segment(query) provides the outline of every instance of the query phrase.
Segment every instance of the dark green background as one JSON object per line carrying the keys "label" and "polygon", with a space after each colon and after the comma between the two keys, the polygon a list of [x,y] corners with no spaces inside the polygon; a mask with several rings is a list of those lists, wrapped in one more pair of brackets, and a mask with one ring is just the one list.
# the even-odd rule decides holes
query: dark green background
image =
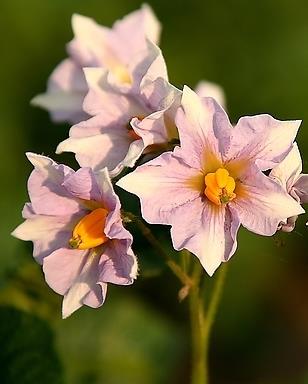
{"label": "dark green background", "polygon": [[[0,287],[0,350],[0,383],[40,383],[39,377],[50,383],[87,384],[187,384],[189,380],[189,326],[186,302],[179,304],[177,300],[178,283],[147,243],[138,237],[137,230],[133,227],[141,268],[141,276],[133,287],[111,287],[104,307],[98,310],[83,308],[66,321],[60,319],[61,298],[46,286],[40,269],[31,258],[31,245],[9,237],[10,232],[22,221],[20,211],[27,198],[26,181],[31,169],[24,156],[25,151],[44,153],[59,161],[72,161],[72,156],[55,156],[53,152],[58,142],[67,137],[68,125],[52,125],[46,112],[29,106],[29,99],[45,90],[46,81],[51,71],[65,56],[65,45],[72,37],[70,18],[74,12],[95,18],[98,22],[109,26],[117,19],[140,6],[140,1],[56,0],[0,0],[0,69],[1,185],[0,214],[1,218]],[[308,3],[304,1],[271,0],[247,1],[175,1],[153,0],[151,4],[163,25],[162,46],[171,81],[180,88],[184,83],[193,87],[201,78],[220,83],[225,88],[231,120],[235,122],[242,115],[269,113],[280,119],[304,119],[298,139],[304,161],[304,170],[308,171]],[[272,238],[265,238],[240,230],[238,252],[230,262],[225,292],[213,332],[210,354],[212,384],[301,384],[308,383],[308,268],[306,215],[298,220],[297,229],[291,234],[280,234]],[[158,232],[169,247],[167,228]],[[123,204],[127,203],[128,195],[122,194]],[[11,310],[12,306],[28,313]]]}

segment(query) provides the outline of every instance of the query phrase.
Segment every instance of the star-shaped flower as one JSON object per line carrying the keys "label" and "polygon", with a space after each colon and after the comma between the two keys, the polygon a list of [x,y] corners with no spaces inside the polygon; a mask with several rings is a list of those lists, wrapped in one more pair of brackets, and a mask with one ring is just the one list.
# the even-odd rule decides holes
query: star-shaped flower
{"label": "star-shaped flower", "polygon": [[177,251],[186,248],[197,256],[208,273],[212,275],[221,262],[229,260],[236,250],[236,235],[241,224],[249,230],[261,235],[270,236],[276,232],[279,224],[284,219],[304,212],[299,203],[286,192],[283,187],[264,174],[262,170],[271,169],[285,158],[291,148],[301,121],[279,121],[268,115],[261,115],[241,118],[235,127],[232,126],[224,110],[211,98],[201,98],[185,86],[182,98],[182,107],[177,111],[176,121],[179,132],[181,146],[175,148],[173,152],[167,152],[150,162],[137,168],[134,172],[122,178],[117,184],[124,189],[139,196],[143,217],[150,223],[171,225],[171,235],[174,247]]}
{"label": "star-shaped flower", "polygon": [[32,104],[45,108],[49,111],[53,120],[58,122],[65,121],[76,123],[85,119],[88,115],[81,109],[84,98],[88,90],[83,71],[83,67],[101,67],[107,70],[109,83],[114,86],[129,91],[137,87],[144,72],[151,63],[151,54],[148,50],[147,39],[157,44],[160,34],[160,25],[149,5],[143,5],[140,10],[135,11],[126,16],[122,20],[115,22],[112,28],[102,27],[90,18],[75,14],[72,18],[72,26],[74,34],[74,38],[67,46],[69,57],[60,63],[50,76],[46,93],[38,95],[32,100]]}
{"label": "star-shaped flower", "polygon": [[131,234],[123,227],[120,212],[120,202],[113,190],[107,170],[103,169],[100,173],[94,174],[90,168],[81,168],[76,172],[64,165],[58,164],[44,156],[28,153],[27,155],[34,167],[28,182],[28,189],[31,203],[26,203],[23,212],[25,222],[18,226],[13,233],[16,238],[33,241],[34,247],[33,256],[43,266],[46,282],[56,292],[64,296],[62,313],[64,318],[68,316],[84,304],[95,308],[101,306],[105,300],[108,283],[123,285],[132,284],[137,274],[137,265],[136,258],[131,248],[132,240]]}

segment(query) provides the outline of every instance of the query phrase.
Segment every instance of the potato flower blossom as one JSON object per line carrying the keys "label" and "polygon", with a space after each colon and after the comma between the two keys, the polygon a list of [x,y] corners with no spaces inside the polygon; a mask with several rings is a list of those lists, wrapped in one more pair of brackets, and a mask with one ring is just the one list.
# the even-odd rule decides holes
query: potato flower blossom
{"label": "potato flower blossom", "polygon": [[[175,112],[180,105],[181,91],[169,83],[165,62],[160,49],[149,41],[148,43],[153,59],[142,79],[138,90],[133,93],[124,93],[120,90],[116,90],[108,85],[108,72],[101,68],[85,68],[84,71],[89,91],[84,101],[83,108],[86,113],[93,117],[75,125],[70,129],[69,138],[60,143],[57,148],[57,154],[68,151],[74,153],[80,166],[90,167],[95,170],[106,166],[113,176],[119,174],[124,167],[133,167],[142,153],[155,153],[168,148],[169,143],[178,139],[178,132],[175,123]],[[197,85],[196,92],[201,96],[211,96],[221,103],[226,104],[223,89],[214,83],[202,81]]]}
{"label": "potato flower blossom", "polygon": [[90,18],[75,14],[72,18],[72,27],[74,34],[74,38],[67,46],[68,58],[61,62],[52,73],[49,79],[46,93],[38,95],[32,100],[33,104],[47,109],[50,113],[53,120],[58,122],[67,121],[74,123],[84,120],[87,116],[82,107],[83,100],[88,90],[82,68],[87,67],[101,67],[107,70],[109,83],[118,88],[129,90],[138,87],[138,83],[150,60],[147,44],[147,38],[157,44],[160,36],[160,25],[149,5],[143,5],[140,10],[134,11],[115,23],[112,28],[101,26]]}
{"label": "potato flower blossom", "polygon": [[57,148],[57,154],[66,151],[74,152],[80,166],[88,166],[95,170],[106,166],[113,176],[119,173],[125,167],[132,167],[147,147],[147,151],[156,151],[167,145],[170,140],[178,137],[177,131],[174,120],[176,111],[180,104],[181,92],[169,83],[164,59],[159,48],[152,43],[147,42],[152,52],[153,61],[142,78],[138,89],[133,93],[125,93],[120,90],[116,90],[108,84],[108,72],[101,68],[85,68],[85,75],[89,90],[83,105],[84,110],[92,117],[73,126],[70,130],[70,137],[59,144]]}
{"label": "potato flower blossom", "polygon": [[28,189],[31,202],[24,205],[23,216],[26,220],[16,228],[12,234],[19,239],[32,241],[34,245],[33,257],[42,265],[47,284],[57,293],[64,295],[62,311],[64,319],[84,304],[95,308],[101,306],[105,300],[108,283],[123,285],[132,284],[137,274],[137,265],[136,258],[131,248],[132,240],[131,234],[123,227],[120,212],[120,202],[113,190],[107,170],[94,174],[90,168],[81,168],[76,172],[64,165],[58,164],[44,156],[28,153],[27,156],[34,167],[28,182]]}
{"label": "potato flower blossom", "polygon": [[[271,171],[269,176],[278,182],[295,200],[301,204],[308,203],[308,174],[302,174],[302,161],[298,147],[296,143],[294,143],[293,148],[283,161],[274,168]],[[294,229],[297,218],[297,216],[292,216],[280,223],[280,229],[285,232],[290,232]]]}
{"label": "potato flower blossom", "polygon": [[261,115],[241,118],[233,128],[224,110],[211,98],[200,98],[187,87],[183,87],[182,104],[177,113],[176,122],[179,132],[181,147],[175,147],[174,152],[167,152],[120,179],[117,184],[124,189],[140,197],[143,218],[150,223],[171,225],[171,236],[175,250],[187,249],[196,255],[209,275],[212,275],[220,264],[230,259],[237,247],[236,238],[241,223],[247,229],[260,235],[271,236],[277,231],[279,223],[285,219],[304,212],[300,204],[289,195],[282,186],[264,174],[263,170],[271,169],[285,158],[290,151],[301,121],[279,121],[268,115]]}

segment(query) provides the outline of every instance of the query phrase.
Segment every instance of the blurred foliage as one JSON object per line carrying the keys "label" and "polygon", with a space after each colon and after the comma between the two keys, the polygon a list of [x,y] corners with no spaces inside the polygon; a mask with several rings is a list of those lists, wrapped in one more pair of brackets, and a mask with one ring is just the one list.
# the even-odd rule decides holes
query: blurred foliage
{"label": "blurred foliage", "polygon": [[[74,12],[92,17],[107,26],[142,4],[138,0],[106,2],[95,0],[0,0],[1,62],[0,126],[2,136],[0,142],[2,186],[0,204],[1,215],[0,230],[1,251],[0,274],[0,303],[28,311],[28,315],[16,313],[15,321],[0,311],[0,335],[11,336],[16,344],[1,344],[1,371],[17,376],[0,382],[14,384],[26,377],[18,371],[19,353],[7,359],[6,354],[26,338],[31,345],[27,367],[30,373],[37,374],[38,367],[30,351],[32,347],[44,357],[41,348],[46,348],[50,360],[57,361],[53,351],[53,339],[68,384],[156,384],[189,383],[189,329],[186,301],[179,303],[176,298],[180,285],[134,227],[135,248],[140,261],[140,277],[133,287],[110,287],[106,303],[101,310],[82,309],[65,321],[60,320],[61,298],[48,288],[39,267],[32,259],[31,246],[10,237],[9,233],[21,222],[20,208],[27,199],[26,181],[32,167],[25,161],[24,151],[32,151],[45,154],[77,167],[72,155],[56,156],[54,152],[57,143],[68,136],[68,126],[51,124],[47,112],[30,107],[28,100],[45,89],[48,76],[57,63],[65,57],[65,45],[72,37],[70,18]],[[226,91],[229,112],[234,123],[242,115],[269,113],[280,119],[304,119],[298,139],[304,161],[304,169],[307,173],[308,139],[307,127],[308,73],[308,3],[303,0],[216,1],[212,0],[171,1],[153,0],[150,3],[163,25],[162,48],[168,65],[171,82],[180,87],[185,83],[193,87],[201,78],[219,83]],[[238,241],[238,251],[231,261],[224,294],[211,344],[211,371],[213,384],[308,384],[308,273],[306,216],[299,219],[296,231],[290,234],[278,234],[271,238],[265,238],[241,230]],[[122,191],[120,195],[123,204],[134,212],[138,212],[138,200]],[[153,226],[166,249],[171,246],[168,228]],[[54,365],[42,361],[46,377],[53,375]],[[208,294],[213,286],[213,279],[208,279]],[[43,383],[43,376],[38,380],[33,379],[31,383]],[[47,382],[57,382],[55,373]]]}
{"label": "blurred foliage", "polygon": [[45,383],[54,384],[64,384],[62,368],[53,346],[53,335],[49,325],[44,321],[34,316],[13,308],[7,307],[0,307],[1,328],[0,329],[0,378],[2,384],[20,383],[21,384]]}

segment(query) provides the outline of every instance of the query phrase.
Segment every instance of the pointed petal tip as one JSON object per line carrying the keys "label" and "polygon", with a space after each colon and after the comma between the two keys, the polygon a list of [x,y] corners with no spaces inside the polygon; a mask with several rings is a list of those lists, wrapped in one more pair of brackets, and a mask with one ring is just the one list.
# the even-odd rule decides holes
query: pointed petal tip
{"label": "pointed petal tip", "polygon": [[125,186],[126,184],[126,179],[128,175],[125,176],[118,180],[115,184],[119,187],[125,190],[126,190]]}
{"label": "pointed petal tip", "polygon": [[35,168],[41,168],[47,165],[48,164],[53,163],[53,160],[49,158],[46,156],[38,154],[31,152],[26,152],[26,156],[30,162],[34,167]]}
{"label": "pointed petal tip", "polygon": [[26,152],[25,154],[27,158],[31,163],[34,167],[36,165],[37,161],[41,156],[42,158],[42,155],[39,155],[35,153],[31,152]]}
{"label": "pointed petal tip", "polygon": [[194,93],[195,95],[195,93],[189,86],[185,85],[183,87],[183,94],[184,92],[187,93]]}
{"label": "pointed petal tip", "polygon": [[220,264],[218,266],[206,265],[202,265],[207,274],[211,277],[213,277],[213,276],[215,272],[219,266]]}
{"label": "pointed petal tip", "polygon": [[64,296],[62,306],[62,318],[65,319],[72,315],[73,313],[79,309],[82,305],[78,299],[76,301],[76,297],[71,297],[71,295],[69,293]]}
{"label": "pointed petal tip", "polygon": [[61,153],[70,151],[70,147],[71,146],[67,145],[67,141],[70,139],[66,139],[61,142],[60,142],[56,148],[55,153],[57,154],[61,154]]}
{"label": "pointed petal tip", "polygon": [[14,237],[18,239],[20,239],[19,228],[19,226],[15,228],[10,234],[10,236]]}
{"label": "pointed petal tip", "polygon": [[72,28],[75,35],[78,31],[78,28],[82,23],[87,22],[92,19],[90,19],[90,18],[77,13],[73,13],[72,15],[71,22]]}
{"label": "pointed petal tip", "polygon": [[45,94],[39,94],[35,96],[30,100],[30,105],[37,107],[41,107],[43,103],[44,97]]}
{"label": "pointed petal tip", "polygon": [[203,258],[199,258],[199,260],[206,273],[211,277],[213,276],[215,272],[219,267],[220,266],[222,261],[220,259],[219,261],[215,260],[209,260],[208,256]]}
{"label": "pointed petal tip", "polygon": [[51,96],[47,91],[46,93],[42,93],[35,96],[30,100],[30,105],[35,107],[39,107],[47,110],[52,108],[53,107],[53,103],[51,97]]}

